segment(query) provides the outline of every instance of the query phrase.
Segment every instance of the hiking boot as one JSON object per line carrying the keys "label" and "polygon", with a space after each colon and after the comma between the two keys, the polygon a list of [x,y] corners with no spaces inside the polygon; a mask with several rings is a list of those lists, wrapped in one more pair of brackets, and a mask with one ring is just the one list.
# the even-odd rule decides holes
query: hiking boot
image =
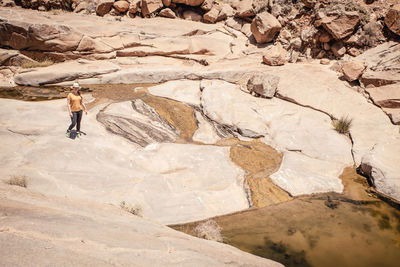
{"label": "hiking boot", "polygon": [[81,132],[79,130],[77,133],[77,137],[81,137]]}
{"label": "hiking boot", "polygon": [[70,137],[71,131],[69,130],[67,130],[66,135],[69,139]]}

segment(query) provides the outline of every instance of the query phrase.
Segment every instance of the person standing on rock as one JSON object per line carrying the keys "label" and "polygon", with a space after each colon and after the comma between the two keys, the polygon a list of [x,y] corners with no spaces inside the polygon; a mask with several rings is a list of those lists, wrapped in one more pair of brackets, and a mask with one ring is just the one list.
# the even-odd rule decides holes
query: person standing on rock
{"label": "person standing on rock", "polygon": [[81,134],[80,127],[83,111],[87,114],[87,110],[85,105],[84,105],[82,96],[80,90],[79,92],[80,87],[78,83],[74,82],[72,88],[72,92],[69,93],[67,97],[67,103],[69,115],[71,118],[71,123],[66,133],[67,137],[70,137],[71,131],[75,126],[76,125],[77,134],[78,138]]}

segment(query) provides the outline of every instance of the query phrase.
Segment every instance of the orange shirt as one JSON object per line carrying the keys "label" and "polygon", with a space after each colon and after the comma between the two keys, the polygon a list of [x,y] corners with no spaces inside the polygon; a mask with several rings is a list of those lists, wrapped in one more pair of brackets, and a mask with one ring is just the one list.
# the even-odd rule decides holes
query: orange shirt
{"label": "orange shirt", "polygon": [[79,96],[74,95],[73,93],[69,93],[67,97],[67,98],[69,101],[71,112],[74,112],[79,111],[83,109],[81,104],[82,98],[82,97],[78,95]]}

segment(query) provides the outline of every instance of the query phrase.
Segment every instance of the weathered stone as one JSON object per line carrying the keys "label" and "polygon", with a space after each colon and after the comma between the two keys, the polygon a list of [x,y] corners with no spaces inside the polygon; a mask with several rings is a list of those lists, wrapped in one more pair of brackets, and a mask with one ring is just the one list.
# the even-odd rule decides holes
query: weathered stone
{"label": "weathered stone", "polygon": [[207,120],[203,114],[197,111],[195,113],[195,117],[198,124],[198,128],[192,137],[193,141],[201,142],[205,144],[215,144],[219,139],[220,141],[221,137],[219,137],[211,123]]}
{"label": "weathered stone", "polygon": [[201,9],[205,11],[207,11],[211,10],[211,9],[213,6],[213,0],[204,0],[202,4],[201,5]]}
{"label": "weathered stone", "polygon": [[257,14],[257,16],[256,16],[251,24],[251,31],[256,39],[257,43],[264,43],[269,42],[273,40],[277,32],[279,32],[281,28],[281,24],[279,22],[274,16],[267,12],[262,12],[264,13]]}
{"label": "weathered stone", "polygon": [[218,16],[218,21],[220,20],[224,20],[228,18],[233,16],[235,12],[231,5],[227,4],[223,4]]}
{"label": "weathered stone", "polygon": [[212,23],[215,23],[217,21],[219,13],[219,11],[215,6],[211,8],[211,10],[204,14],[203,17],[204,21]]}
{"label": "weathered stone", "polygon": [[162,0],[142,0],[141,3],[141,11],[143,16],[147,16],[157,11],[163,7],[163,5]]}
{"label": "weathered stone", "polygon": [[176,19],[176,16],[174,12],[169,8],[164,8],[166,9],[161,10],[159,13],[160,16],[174,19],[175,17]]}
{"label": "weathered stone", "polygon": [[241,19],[235,18],[228,18],[225,23],[227,26],[232,28],[238,31],[241,31],[243,25],[243,21]]}
{"label": "weathered stone", "polygon": [[162,2],[165,7],[169,7],[171,4],[171,0],[162,0]]}
{"label": "weathered stone", "polygon": [[75,49],[78,51],[89,51],[95,53],[108,53],[114,51],[114,48],[104,43],[100,40],[94,39],[88,36],[84,36],[79,44],[79,46]]}
{"label": "weathered stone", "polygon": [[203,0],[172,0],[172,3],[185,4],[189,6],[198,6],[203,5],[201,4],[205,1]]}
{"label": "weathered stone", "polygon": [[252,75],[247,82],[247,89],[250,93],[254,92],[258,94],[263,97],[272,98],[275,94],[279,82],[279,78],[276,76],[266,74],[262,73],[257,73],[253,75]]}
{"label": "weathered stone", "polygon": [[129,6],[130,6],[128,2],[124,0],[120,0],[115,2],[114,2],[113,6],[118,12],[122,13],[126,12],[129,8]]}
{"label": "weathered stone", "polygon": [[344,76],[347,81],[351,82],[359,79],[363,73],[365,69],[365,65],[361,62],[350,61],[346,61],[342,63],[342,71]]}
{"label": "weathered stone", "polygon": [[400,73],[397,72],[392,70],[388,71],[373,71],[369,69],[369,70],[365,71],[361,77],[360,80],[361,84],[365,87],[369,86],[367,85],[372,85],[376,87],[387,85],[391,84],[400,83]]}
{"label": "weathered stone", "polygon": [[323,18],[322,19],[321,23],[324,28],[337,40],[343,39],[345,37],[353,33],[353,32],[355,28],[358,24],[360,20],[359,16],[357,12],[343,12],[342,14],[333,16],[327,16]]}
{"label": "weathered stone", "polygon": [[306,43],[311,43],[313,40],[315,35],[318,31],[317,30],[314,26],[308,26],[310,27],[306,27],[301,31],[300,36],[301,40]]}
{"label": "weathered stone", "polygon": [[280,44],[273,46],[274,47],[268,49],[263,55],[263,62],[267,64],[268,65],[275,66],[284,65],[287,61],[287,52]]}
{"label": "weathered stone", "polygon": [[323,49],[327,51],[328,51],[332,48],[331,47],[329,43],[324,43],[323,45]]}
{"label": "weathered stone", "polygon": [[371,151],[362,158],[361,167],[362,172],[369,176],[372,180],[373,184],[379,192],[384,194],[399,201],[400,199],[400,168],[399,161],[398,157],[400,149],[400,139],[394,139],[388,142],[380,143],[376,144]]}
{"label": "weathered stone", "polygon": [[14,0],[2,0],[1,2],[1,6],[6,7],[15,7],[16,5]]}
{"label": "weathered stone", "polygon": [[398,35],[400,35],[400,4],[397,4],[390,8],[385,17],[385,23],[388,28],[394,33]]}
{"label": "weathered stone", "polygon": [[368,92],[370,97],[376,105],[380,106],[384,112],[388,115],[391,120],[393,124],[400,125],[400,83],[396,83],[398,84],[394,84],[377,87],[368,87],[364,89]]}
{"label": "weathered stone", "polygon": [[186,10],[183,12],[183,16],[185,20],[197,21],[198,22],[202,20],[202,16],[196,12],[191,10]]}
{"label": "weathered stone", "polygon": [[235,17],[251,17],[257,14],[268,6],[268,1],[262,0],[241,0],[243,1],[238,1],[234,6],[236,9]]}
{"label": "weathered stone", "polygon": [[343,56],[346,52],[346,48],[343,43],[344,42],[338,41],[334,43],[331,47],[331,49],[335,56],[339,58]]}
{"label": "weathered stone", "polygon": [[290,46],[295,49],[298,50],[302,47],[302,40],[299,38],[295,38],[290,41]]}
{"label": "weathered stone", "polygon": [[114,3],[114,0],[99,0],[97,3],[96,7],[96,11],[97,15],[102,16],[103,16],[108,13],[109,13]]}
{"label": "weathered stone", "polygon": [[361,53],[359,49],[353,47],[348,50],[348,54],[354,57],[356,57],[360,55]]}
{"label": "weathered stone", "polygon": [[75,13],[79,13],[87,10],[88,8],[88,3],[84,1],[82,2],[81,2],[75,7],[74,11]]}
{"label": "weathered stone", "polygon": [[329,33],[325,32],[323,32],[319,37],[319,41],[323,43],[327,43],[331,41],[332,39],[331,35]]}

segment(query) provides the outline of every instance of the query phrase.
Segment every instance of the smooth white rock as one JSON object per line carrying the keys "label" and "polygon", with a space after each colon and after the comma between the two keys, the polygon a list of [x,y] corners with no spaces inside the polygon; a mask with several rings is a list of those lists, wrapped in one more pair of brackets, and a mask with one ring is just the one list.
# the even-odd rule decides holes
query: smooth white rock
{"label": "smooth white rock", "polygon": [[200,112],[196,111],[195,112],[195,117],[198,123],[198,128],[193,135],[192,139],[195,141],[201,142],[207,144],[214,144],[219,140],[221,139],[217,134],[214,129],[210,122],[206,120]]}
{"label": "smooth white rock", "polygon": [[386,142],[379,143],[373,147],[373,149],[362,158],[361,167],[363,172],[369,175],[374,185],[378,191],[388,196],[400,201],[400,139],[393,139]]}
{"label": "smooth white rock", "polygon": [[282,163],[279,170],[270,176],[273,182],[288,192],[293,196],[306,195],[315,193],[332,192],[343,193],[343,185],[339,177],[342,172],[343,164],[311,158],[300,153],[292,152],[285,152]]}
{"label": "smooth white rock", "polygon": [[183,102],[195,106],[200,106],[200,81],[182,80],[176,80],[174,81],[170,81],[156,86],[148,87],[149,92],[153,95],[169,98],[178,101]]}

